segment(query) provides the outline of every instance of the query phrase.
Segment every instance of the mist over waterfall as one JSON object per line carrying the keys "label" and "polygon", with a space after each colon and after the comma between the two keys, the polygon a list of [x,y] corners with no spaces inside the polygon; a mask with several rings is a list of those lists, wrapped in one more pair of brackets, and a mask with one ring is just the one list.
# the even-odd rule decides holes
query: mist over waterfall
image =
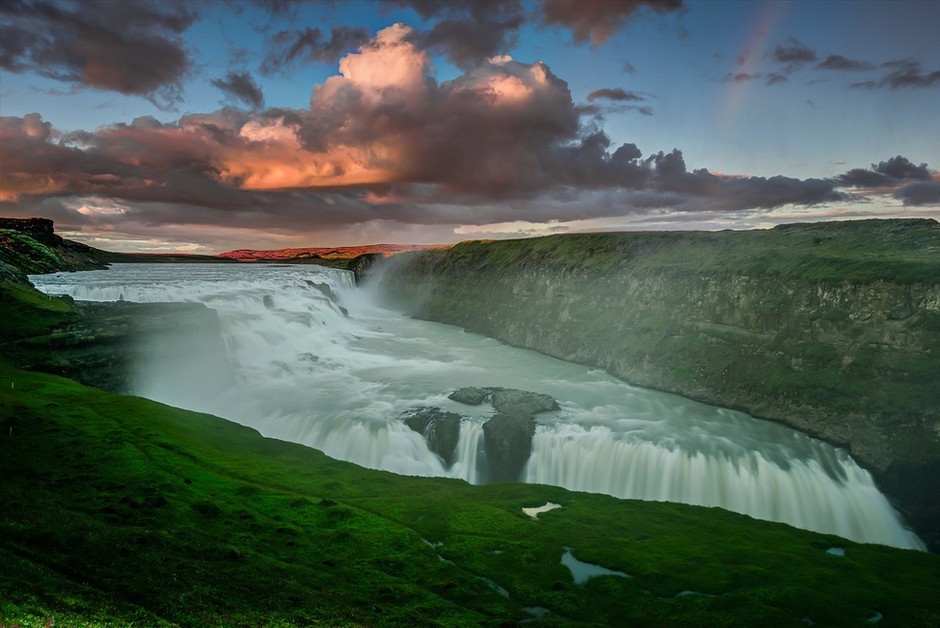
{"label": "mist over waterfall", "polygon": [[[777,424],[755,419],[745,414],[631,386],[596,370],[556,360],[441,324],[415,320],[378,306],[368,292],[355,287],[351,273],[314,266],[119,264],[109,270],[30,277],[40,290],[81,300],[154,302],[185,301],[202,303],[218,312],[222,342],[217,356],[206,356],[206,348],[186,343],[143,352],[132,376],[136,393],[166,403],[221,416],[258,429],[263,435],[301,443],[363,466],[410,475],[457,477],[476,484],[483,480],[486,463],[482,424],[495,412],[489,405],[470,406],[447,399],[456,388],[500,386],[548,394],[558,401],[559,410],[537,414],[532,451],[519,480],[629,498],[673,501],[721,508],[861,541],[923,550],[923,544],[903,523],[871,479],[844,451]],[[430,450],[424,436],[408,427],[401,418],[408,410],[431,406],[462,415],[459,438],[451,466]],[[191,365],[225,364],[224,373],[179,377]]]}

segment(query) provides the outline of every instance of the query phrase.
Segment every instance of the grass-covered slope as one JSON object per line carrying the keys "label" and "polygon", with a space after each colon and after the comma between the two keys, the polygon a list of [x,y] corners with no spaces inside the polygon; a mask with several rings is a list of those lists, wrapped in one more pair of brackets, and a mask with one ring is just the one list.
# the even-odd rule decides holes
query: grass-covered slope
{"label": "grass-covered slope", "polygon": [[846,448],[871,470],[933,549],[940,550],[940,267],[940,225],[934,220],[872,220],[790,225],[762,231],[630,233],[562,235],[524,240],[462,243],[445,252],[406,254],[391,261],[380,281],[385,293],[418,316],[456,325],[559,358],[603,368],[626,381],[777,420]]}
{"label": "grass-covered slope", "polygon": [[[43,336],[79,315],[66,300],[49,299],[18,279],[0,284],[0,453],[0,627],[105,626],[512,625],[544,614],[543,622],[578,625],[859,625],[878,617],[883,626],[933,626],[940,623],[940,556],[856,543],[718,510],[671,504],[627,501],[550,487],[510,484],[475,487],[456,480],[411,478],[358,468],[305,447],[261,437],[257,432],[224,420],[79,385],[68,379],[12,367],[13,351],[28,336],[35,352],[44,347]],[[560,557],[569,549],[574,557],[630,576],[601,576],[577,585]],[[563,506],[532,519],[521,510],[551,501]],[[833,547],[844,549],[844,557],[826,552]]]}
{"label": "grass-covered slope", "polygon": [[[522,607],[542,607],[563,622],[713,625],[858,625],[881,613],[882,625],[927,626],[940,623],[940,556],[853,543],[712,509],[628,501],[548,487],[508,484],[474,487],[455,480],[406,478],[334,461],[313,449],[261,437],[255,431],[220,419],[83,387],[69,380],[2,367],[0,371],[0,579],[0,625],[40,626],[53,616],[57,625],[313,625],[477,625],[519,621],[530,616]],[[633,576],[603,576],[579,586],[559,560],[567,547],[576,558]],[[522,510],[548,501],[563,506],[531,520]],[[833,545],[845,549],[844,557],[826,553]]]}

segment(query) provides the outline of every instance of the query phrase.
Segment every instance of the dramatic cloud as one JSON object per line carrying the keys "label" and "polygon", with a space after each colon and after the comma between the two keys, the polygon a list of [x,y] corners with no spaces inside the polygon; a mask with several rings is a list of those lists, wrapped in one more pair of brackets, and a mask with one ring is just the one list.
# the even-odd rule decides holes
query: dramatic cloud
{"label": "dramatic cloud", "polygon": [[579,43],[590,42],[593,47],[604,43],[631,18],[643,9],[650,9],[661,14],[681,9],[683,5],[682,0],[545,0],[540,4],[542,24],[567,27],[572,31],[574,40]]}
{"label": "dramatic cloud", "polygon": [[884,63],[881,67],[889,69],[889,73],[878,80],[871,80],[853,84],[852,87],[874,89],[886,88],[891,89],[926,88],[940,85],[940,69],[929,73],[924,72],[920,63],[912,58]]}
{"label": "dramatic cloud", "polygon": [[902,200],[905,205],[911,206],[940,205],[940,181],[930,181],[928,182],[918,182],[909,184],[897,190],[894,195],[897,198]]}
{"label": "dramatic cloud", "polygon": [[899,155],[888,160],[872,165],[870,169],[852,169],[836,178],[836,182],[843,186],[850,187],[876,188],[896,186],[906,181],[923,181],[931,179],[931,174],[926,164],[915,165],[906,158]]}
{"label": "dramatic cloud", "polygon": [[191,25],[196,17],[185,2],[116,2],[92,8],[80,1],[8,0],[0,4],[0,68],[15,73],[31,71],[53,79],[84,86],[159,99],[164,107],[178,99],[181,78],[190,69],[190,61],[179,35]]}
{"label": "dramatic cloud", "polygon": [[442,53],[459,68],[470,68],[488,59],[505,53],[515,42],[518,30],[526,20],[520,0],[489,0],[485,2],[473,0],[385,0],[389,4],[412,7],[424,20],[439,19],[428,31],[413,34],[421,48]]}
{"label": "dramatic cloud", "polygon": [[[382,225],[475,225],[517,221],[572,221],[669,210],[688,212],[759,212],[790,205],[809,206],[849,199],[839,188],[887,188],[907,205],[935,203],[936,184],[929,169],[898,156],[866,169],[852,170],[834,180],[729,176],[687,167],[681,150],[645,155],[632,143],[615,145],[607,135],[582,123],[583,108],[574,104],[567,85],[542,63],[525,64],[506,57],[483,63],[446,82],[432,78],[430,57],[411,28],[400,24],[386,28],[339,62],[339,73],[315,86],[308,109],[275,109],[247,112],[232,108],[163,123],[150,116],[88,132],[59,133],[37,114],[0,119],[0,148],[4,167],[0,175],[0,214],[39,213],[72,225],[134,225],[140,234],[164,225],[225,225],[233,229],[344,229],[356,224],[381,233]],[[249,105],[262,102],[250,76],[232,73],[215,85]],[[590,100],[606,100],[619,107],[643,97],[617,87],[594,91]]]}
{"label": "dramatic cloud", "polygon": [[587,100],[591,102],[597,99],[606,99],[619,102],[628,101],[642,101],[647,99],[645,97],[634,92],[628,92],[620,88],[602,88],[592,92],[587,96]]}
{"label": "dramatic cloud", "polygon": [[330,38],[325,40],[319,28],[307,27],[303,29],[278,31],[272,38],[271,49],[262,63],[262,72],[268,74],[281,70],[295,63],[312,61],[334,63],[344,54],[354,50],[370,40],[367,30],[360,28],[336,27],[331,29]]}
{"label": "dramatic cloud", "polygon": [[841,71],[865,71],[874,69],[875,66],[869,63],[850,59],[838,54],[830,54],[815,67],[822,69]]}
{"label": "dramatic cloud", "polygon": [[233,72],[228,73],[224,79],[215,79],[211,81],[213,85],[221,90],[236,100],[247,104],[253,109],[260,109],[264,104],[264,97],[262,91],[251,76],[246,72]]}

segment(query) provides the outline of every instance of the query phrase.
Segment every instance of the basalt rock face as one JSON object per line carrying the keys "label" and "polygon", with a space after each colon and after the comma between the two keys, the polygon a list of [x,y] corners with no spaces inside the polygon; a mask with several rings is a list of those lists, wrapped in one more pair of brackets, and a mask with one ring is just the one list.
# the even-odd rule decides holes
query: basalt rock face
{"label": "basalt rock face", "polygon": [[498,412],[483,424],[484,448],[487,458],[488,482],[520,481],[521,472],[531,453],[535,424],[534,414],[559,409],[557,402],[547,394],[497,387],[464,387],[449,395],[449,399],[470,405],[479,405],[489,401]]}
{"label": "basalt rock face", "polygon": [[846,448],[871,471],[932,549],[940,548],[940,348],[940,225],[929,220],[820,223],[749,232],[564,235],[526,240],[463,243],[449,250],[399,255],[383,270],[380,288],[390,300],[417,316],[452,324],[559,358],[602,368],[626,381],[776,420]]}
{"label": "basalt rock face", "polygon": [[486,450],[489,473],[489,481],[495,482],[518,481],[523,467],[531,454],[532,439],[535,431],[535,421],[532,415],[521,413],[497,413],[483,425],[485,452]]}
{"label": "basalt rock face", "polygon": [[413,430],[422,434],[426,439],[429,449],[440,457],[444,462],[446,467],[450,467],[453,463],[455,450],[459,439],[460,427],[460,415],[437,408],[420,408],[409,412],[403,418],[405,423]]}
{"label": "basalt rock face", "polygon": [[[535,430],[535,414],[559,409],[557,402],[550,396],[545,394],[499,387],[463,387],[448,395],[451,400],[470,405],[491,404],[497,412],[483,424],[484,450],[487,460],[482,476],[484,482],[520,481],[522,470],[532,453],[532,441]],[[422,434],[426,439],[429,449],[441,457],[448,468],[456,461],[455,451],[459,440],[461,415],[434,407],[425,407],[406,412],[401,418],[412,429]]]}
{"label": "basalt rock face", "polygon": [[[137,393],[152,373],[160,372],[164,378],[174,378],[177,389],[189,387],[210,395],[219,391],[234,377],[225,356],[217,312],[201,304],[187,303],[117,303],[82,303],[77,305],[79,313],[70,324],[50,335],[22,341],[13,349],[19,366],[69,377],[84,384],[119,393]],[[182,346],[188,347],[185,355],[199,357],[183,359],[177,349]]]}
{"label": "basalt rock face", "polygon": [[[54,233],[52,221],[44,219],[4,219],[0,224],[0,345],[18,366],[63,375],[112,392],[136,392],[158,371],[164,378],[208,394],[219,391],[231,376],[221,337],[217,313],[201,304],[173,303],[76,303],[66,297],[50,297],[40,293],[29,283],[27,274],[107,268],[102,263],[107,253],[62,238]],[[197,359],[183,359],[177,349],[185,345]]]}
{"label": "basalt rock face", "polygon": [[40,218],[17,219],[11,218],[0,218],[0,263],[16,267],[25,273],[36,274],[63,271],[90,270],[106,268],[104,262],[109,254],[80,243],[64,239],[54,232],[53,221]]}

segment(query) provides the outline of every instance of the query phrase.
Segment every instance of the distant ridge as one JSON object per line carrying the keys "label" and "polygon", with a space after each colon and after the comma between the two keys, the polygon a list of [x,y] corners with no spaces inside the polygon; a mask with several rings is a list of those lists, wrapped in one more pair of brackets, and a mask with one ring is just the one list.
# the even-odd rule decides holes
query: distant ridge
{"label": "distant ridge", "polygon": [[292,248],[268,250],[239,249],[218,254],[216,257],[248,262],[257,261],[289,261],[307,259],[349,259],[365,254],[377,254],[388,256],[399,253],[420,250],[438,250],[449,249],[453,245],[447,244],[415,245],[411,244],[375,244],[372,245],[329,247]]}

